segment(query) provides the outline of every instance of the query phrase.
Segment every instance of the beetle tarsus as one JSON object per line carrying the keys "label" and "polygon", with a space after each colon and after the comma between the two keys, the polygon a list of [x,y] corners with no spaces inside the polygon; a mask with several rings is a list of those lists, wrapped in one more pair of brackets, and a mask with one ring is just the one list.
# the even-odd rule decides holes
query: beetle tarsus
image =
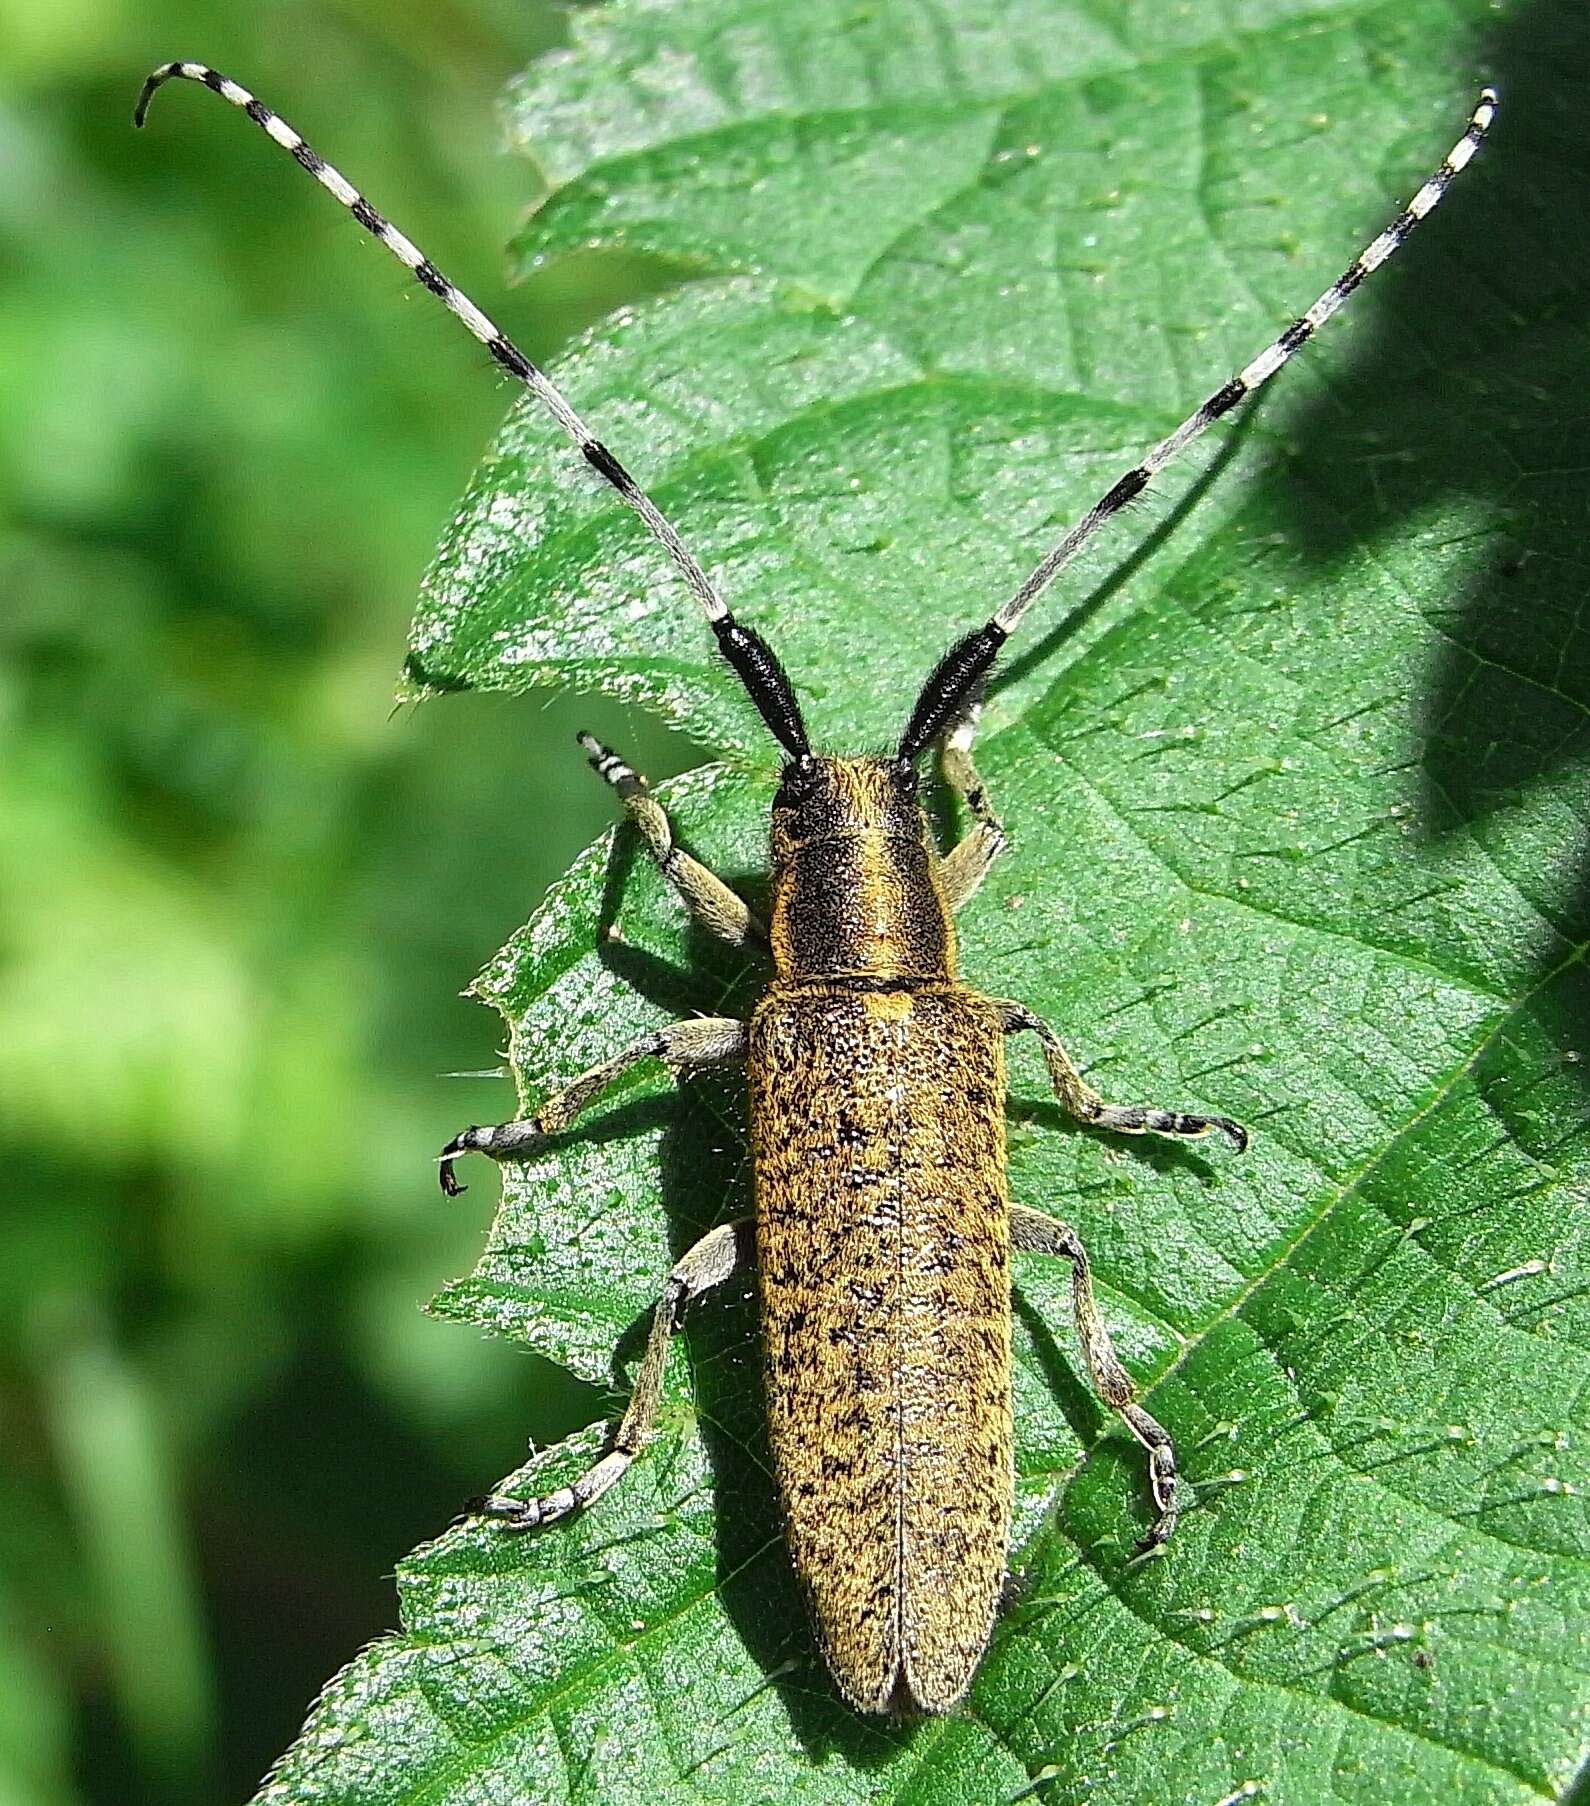
{"label": "beetle tarsus", "polygon": [[1246,1128],[1236,1121],[1220,1116],[1211,1116],[1208,1120],[1212,1128],[1217,1129],[1229,1139],[1237,1153],[1245,1153],[1249,1146],[1249,1134]]}
{"label": "beetle tarsus", "polygon": [[462,1195],[469,1188],[456,1177],[456,1160],[461,1154],[473,1151],[484,1151],[480,1138],[483,1133],[489,1135],[490,1131],[482,1131],[478,1125],[471,1125],[448,1142],[438,1157],[438,1176],[441,1189],[445,1196],[452,1198]]}
{"label": "beetle tarsus", "polygon": [[506,1529],[522,1530],[536,1528],[541,1521],[540,1501],[535,1499],[528,1500],[501,1495],[476,1495],[465,1503],[464,1512],[466,1516],[492,1519]]}

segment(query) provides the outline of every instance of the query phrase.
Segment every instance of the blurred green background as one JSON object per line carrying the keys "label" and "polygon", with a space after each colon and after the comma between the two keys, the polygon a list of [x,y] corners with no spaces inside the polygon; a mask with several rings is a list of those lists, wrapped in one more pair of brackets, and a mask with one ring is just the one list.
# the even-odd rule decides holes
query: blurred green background
{"label": "blurred green background", "polygon": [[245,119],[192,87],[169,88],[136,138],[129,107],[145,70],[173,56],[211,61],[275,104],[539,357],[647,283],[645,270],[608,263],[565,268],[505,296],[499,250],[539,188],[534,167],[500,153],[495,106],[505,81],[562,30],[543,0],[264,0],[223,10],[180,0],[6,0],[0,15],[0,1316],[0,1806],[242,1800],[332,1670],[394,1621],[393,1562],[542,1440],[597,1415],[603,1401],[525,1354],[422,1316],[419,1303],[473,1262],[496,1186],[486,1173],[459,1205],[438,1197],[432,1156],[454,1128],[508,1112],[504,1080],[442,1076],[497,1062],[497,1020],[456,994],[611,812],[570,738],[586,721],[664,773],[690,761],[683,747],[610,705],[462,697],[392,713],[407,616],[434,541],[510,399],[482,352]]}

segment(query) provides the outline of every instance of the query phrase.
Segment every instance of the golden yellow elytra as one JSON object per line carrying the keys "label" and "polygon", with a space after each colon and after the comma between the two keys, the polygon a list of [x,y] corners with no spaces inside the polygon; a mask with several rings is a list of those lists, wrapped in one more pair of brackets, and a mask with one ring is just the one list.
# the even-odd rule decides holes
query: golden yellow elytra
{"label": "golden yellow elytra", "polygon": [[[767,952],[773,973],[749,1020],[691,1019],[647,1036],[545,1100],[532,1118],[465,1130],[442,1151],[442,1186],[458,1192],[452,1163],[464,1151],[517,1160],[571,1122],[624,1069],[654,1057],[680,1070],[743,1061],[749,1080],[755,1218],[711,1230],[667,1276],[628,1408],[607,1451],[571,1484],[538,1499],[488,1495],[473,1506],[511,1529],[533,1529],[600,1498],[641,1451],[655,1421],[667,1348],[685,1304],[755,1258],[772,1451],[793,1564],[809,1599],[818,1641],[841,1692],[863,1712],[946,1712],[966,1694],[992,1632],[1008,1555],[1013,1474],[1010,1357],[1011,1252],[1030,1251],[1069,1260],[1078,1341],[1093,1384],[1146,1448],[1155,1513],[1143,1543],[1163,1545],[1177,1521],[1176,1467],[1170,1434],[1138,1402],[1094,1301],[1083,1243],[1059,1217],[1009,1200],[1005,1174],[1003,1042],[1013,1032],[1038,1035],[1055,1095],[1075,1115],[1104,1129],[1192,1138],[1220,1130],[1241,1150],[1247,1133],[1227,1117],[1107,1103],[1083,1080],[1049,1025],[1018,1003],[985,998],[958,979],[953,917],[979,886],[1005,839],[971,758],[982,694],[996,657],[1032,602],[1092,535],[1209,425],[1274,375],[1432,210],[1490,129],[1497,97],[1486,88],[1463,136],[1402,212],[1308,309],[1115,482],[983,625],[956,643],[929,674],[892,756],[842,759],[813,752],[791,682],[761,635],[739,623],[669,521],[536,365],[289,125],[246,90],[205,65],[163,64],[146,80],[134,117],[141,124],[153,91],[174,76],[200,82],[244,111],[340,201],[553,414],[588,463],[637,514],[690,590],[786,760],[771,819],[772,916],[764,929],[737,894],[676,844],[667,816],[636,772],[588,735],[580,740],[685,905],[711,933]],[[941,857],[918,798],[918,762],[936,745],[942,777],[973,818],[964,838]]]}

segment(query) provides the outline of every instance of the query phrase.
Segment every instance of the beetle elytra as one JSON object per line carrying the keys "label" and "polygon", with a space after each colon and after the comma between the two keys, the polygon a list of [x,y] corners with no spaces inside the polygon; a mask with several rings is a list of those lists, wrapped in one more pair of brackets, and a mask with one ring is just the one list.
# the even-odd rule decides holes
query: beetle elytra
{"label": "beetle elytra", "polygon": [[[667,815],[638,774],[587,735],[580,740],[684,906],[715,936],[768,953],[773,973],[749,1020],[690,1019],[647,1036],[544,1100],[532,1118],[462,1131],[442,1152],[442,1186],[455,1192],[454,1161],[468,1151],[511,1162],[572,1123],[624,1069],[652,1058],[683,1071],[742,1061],[749,1078],[755,1221],[719,1225],[667,1275],[627,1410],[606,1452],[571,1484],[540,1498],[486,1496],[475,1508],[513,1529],[533,1529],[599,1499],[642,1450],[656,1418],[667,1348],[686,1304],[754,1259],[758,1277],[771,1448],[791,1553],[827,1663],[846,1698],[867,1713],[943,1713],[964,1697],[991,1636],[1006,1565],[1011,1521],[1010,1283],[1013,1250],[1057,1256],[1071,1263],[1077,1337],[1092,1383],[1145,1447],[1155,1514],[1143,1546],[1162,1546],[1177,1522],[1176,1462],[1170,1434],[1139,1402],[1094,1300],[1085,1249],[1067,1223],[1007,1197],[1003,1116],[1005,1038],[1035,1034],[1059,1103],[1085,1122],[1110,1130],[1190,1138],[1221,1132],[1241,1151],[1247,1132],[1226,1117],[1107,1103],[1084,1080],[1050,1026],[1019,1003],[984,998],[958,977],[953,919],[982,881],[1005,839],[971,756],[983,690],[998,655],[1033,601],[1099,528],[1209,426],[1273,376],[1434,208],[1491,127],[1497,96],[1486,88],[1462,137],[1402,212],[1307,310],[1114,483],[983,625],[956,642],[926,677],[891,756],[829,757],[811,747],[793,686],[764,638],[739,622],[666,517],[536,365],[281,117],[214,69],[188,62],[165,64],[148,77],[134,116],[141,125],[152,93],[173,76],[201,82],[246,113],[342,203],[550,412],[591,466],[639,516],[693,596],[785,760],[771,821],[771,913],[764,927],[734,891],[677,845]],[[941,776],[972,818],[966,837],[941,856],[918,797],[919,764],[936,746]]]}

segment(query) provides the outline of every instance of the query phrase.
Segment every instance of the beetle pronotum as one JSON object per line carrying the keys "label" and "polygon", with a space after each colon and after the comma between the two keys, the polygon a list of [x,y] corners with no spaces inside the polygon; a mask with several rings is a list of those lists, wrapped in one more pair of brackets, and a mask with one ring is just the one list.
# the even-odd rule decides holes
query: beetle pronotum
{"label": "beetle pronotum", "polygon": [[[743,1061],[749,1078],[756,1217],[711,1230],[668,1274],[627,1410],[606,1452],[571,1484],[540,1498],[487,1496],[474,1507],[512,1529],[532,1529],[596,1501],[632,1463],[653,1428],[668,1345],[687,1301],[721,1283],[753,1254],[758,1272],[771,1444],[790,1548],[828,1665],[846,1698],[866,1712],[945,1712],[964,1696],[991,1634],[1005,1568],[1011,1511],[1010,1258],[1013,1249],[1059,1256],[1071,1263],[1076,1330],[1092,1383],[1146,1449],[1155,1514],[1142,1546],[1163,1545],[1178,1517],[1175,1458],[1170,1435],[1139,1403],[1094,1300],[1085,1248],[1064,1221],[1007,1199],[1003,1118],[1005,1037],[1034,1033],[1059,1102],[1087,1124],[1190,1139],[1220,1131],[1241,1151],[1247,1132],[1225,1117],[1106,1102],[1083,1079],[1050,1026],[1018,1003],[985,998],[957,978],[953,917],[977,889],[1005,840],[971,756],[982,691],[994,662],[1030,605],[1101,526],[1210,425],[1271,378],[1434,208],[1488,131],[1498,102],[1485,88],[1463,136],[1403,211],[1307,310],[1114,483],[983,625],[956,642],[929,673],[891,757],[828,756],[813,752],[792,685],[766,641],[735,617],[672,525],[548,379],[498,328],[281,117],[217,71],[187,62],[165,64],[147,78],[134,118],[141,125],[152,93],[173,76],[200,82],[243,110],[341,202],[549,410],[589,463],[639,516],[681,576],[786,760],[771,816],[771,914],[765,928],[735,892],[677,845],[666,814],[637,773],[587,734],[580,741],[687,909],[715,936],[768,953],[774,972],[749,1020],[691,1019],[650,1034],[546,1099],[532,1118],[462,1131],[441,1155],[443,1189],[459,1191],[452,1164],[465,1151],[518,1160],[574,1118],[634,1062],[660,1058],[678,1072]],[[968,834],[941,857],[918,799],[918,763],[936,744],[942,777],[972,817]]]}

